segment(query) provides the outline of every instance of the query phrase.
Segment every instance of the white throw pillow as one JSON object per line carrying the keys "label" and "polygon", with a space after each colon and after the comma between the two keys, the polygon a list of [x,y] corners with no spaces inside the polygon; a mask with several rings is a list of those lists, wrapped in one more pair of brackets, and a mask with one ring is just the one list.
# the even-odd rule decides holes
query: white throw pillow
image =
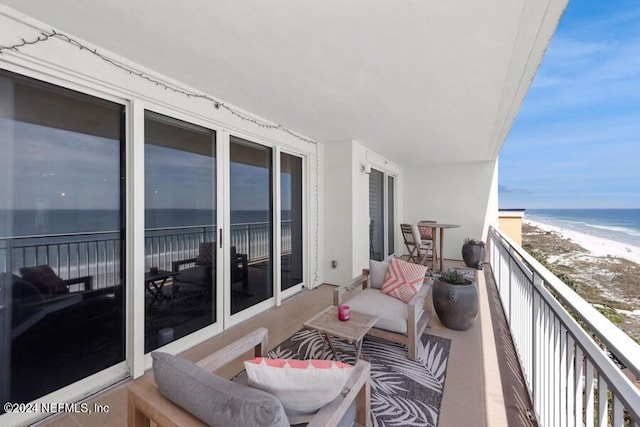
{"label": "white throw pillow", "polygon": [[370,283],[370,287],[377,289],[381,289],[384,282],[387,274],[388,264],[388,260],[380,261],[373,260],[369,259],[369,271],[370,275],[369,277]]}
{"label": "white throw pillow", "polygon": [[352,371],[352,366],[344,363],[328,360],[314,360],[272,359],[259,357],[244,362],[249,385],[271,393],[279,399],[288,414],[299,415],[312,414],[336,398],[342,391],[346,382]]}

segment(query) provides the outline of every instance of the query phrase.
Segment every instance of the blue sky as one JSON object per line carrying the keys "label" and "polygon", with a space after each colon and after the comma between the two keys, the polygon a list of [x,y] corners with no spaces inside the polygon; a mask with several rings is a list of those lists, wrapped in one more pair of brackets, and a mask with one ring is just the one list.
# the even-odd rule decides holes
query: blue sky
{"label": "blue sky", "polygon": [[500,208],[640,208],[640,0],[571,0],[501,152],[499,162],[499,194]]}

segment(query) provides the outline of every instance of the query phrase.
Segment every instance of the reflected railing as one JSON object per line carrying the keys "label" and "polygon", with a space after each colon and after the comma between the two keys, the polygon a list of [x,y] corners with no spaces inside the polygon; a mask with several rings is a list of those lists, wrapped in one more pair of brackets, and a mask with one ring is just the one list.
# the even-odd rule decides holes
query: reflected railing
{"label": "reflected railing", "polygon": [[627,426],[640,427],[640,392],[620,369],[626,366],[636,377],[640,377],[640,346],[520,247],[492,226],[489,231],[488,245],[492,270],[538,423],[542,426]]}
{"label": "reflected railing", "polygon": [[[84,276],[93,276],[94,289],[104,288],[121,284],[120,273],[121,246],[123,242],[118,231],[104,231],[100,232],[73,233],[4,237],[0,239],[0,272],[10,271],[17,275],[21,267],[48,264],[63,280]],[[145,229],[145,240],[146,269],[153,265],[165,270],[171,270],[173,262],[198,256],[199,244],[203,242],[216,242],[215,224],[203,225]],[[272,228],[269,222],[256,222],[232,224],[230,230],[231,245],[236,247],[236,252],[246,254],[250,264],[260,262],[270,257],[272,244]],[[283,255],[291,252],[291,220],[281,221],[282,244],[281,249]]]}

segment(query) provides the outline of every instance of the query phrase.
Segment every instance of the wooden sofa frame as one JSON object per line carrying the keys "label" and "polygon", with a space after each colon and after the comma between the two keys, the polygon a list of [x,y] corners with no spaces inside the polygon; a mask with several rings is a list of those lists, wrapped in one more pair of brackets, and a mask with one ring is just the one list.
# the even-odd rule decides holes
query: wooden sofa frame
{"label": "wooden sofa frame", "polygon": [[[150,378],[144,377],[133,382],[128,389],[128,427],[149,427],[151,422],[160,427],[179,427],[206,426],[203,422],[161,395],[154,380]],[[370,366],[368,362],[360,360],[354,367],[353,371],[346,384],[344,390],[338,397],[318,411],[309,423],[307,427],[337,426],[354,401],[356,405],[356,426],[369,426],[370,404]],[[254,357],[266,357],[268,336],[267,328],[259,328],[196,363],[207,371],[212,372],[253,350]]]}
{"label": "wooden sofa frame", "polygon": [[[429,326],[433,309],[431,296],[432,284],[425,281],[419,292],[407,303],[407,335],[378,328],[373,327],[368,334],[382,339],[401,344],[406,346],[408,350],[408,358],[411,360],[416,360],[418,356],[418,343],[426,328]],[[363,269],[362,274],[352,280],[349,284],[339,287],[334,290],[334,305],[338,306],[353,298],[357,298],[358,292],[370,287],[369,273],[369,269]],[[418,317],[418,307],[424,307],[423,312]],[[381,306],[380,311],[385,310]]]}

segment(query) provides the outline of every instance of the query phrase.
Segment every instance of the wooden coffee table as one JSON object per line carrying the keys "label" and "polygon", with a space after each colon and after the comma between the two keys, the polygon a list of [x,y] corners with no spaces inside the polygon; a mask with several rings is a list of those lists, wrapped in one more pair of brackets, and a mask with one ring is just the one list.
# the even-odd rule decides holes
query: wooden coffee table
{"label": "wooden coffee table", "polygon": [[364,337],[375,324],[379,320],[379,316],[370,315],[354,311],[350,311],[350,319],[346,321],[342,321],[338,319],[338,310],[336,306],[330,306],[303,324],[305,327],[316,330],[324,335],[323,352],[322,358],[324,359],[326,354],[326,343],[328,343],[337,359],[338,355],[331,341],[331,337],[341,338],[354,345],[356,349],[356,361],[360,359],[362,343]]}

